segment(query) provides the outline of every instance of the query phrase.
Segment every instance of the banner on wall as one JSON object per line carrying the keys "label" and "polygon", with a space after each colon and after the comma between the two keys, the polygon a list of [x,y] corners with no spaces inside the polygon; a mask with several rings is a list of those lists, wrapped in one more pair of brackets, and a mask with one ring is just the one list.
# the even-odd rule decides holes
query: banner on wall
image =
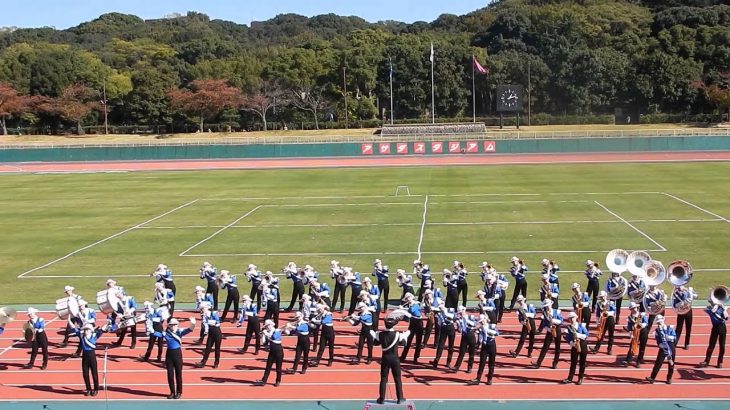
{"label": "banner on wall", "polygon": [[423,142],[418,142],[414,143],[414,153],[417,154],[425,154],[426,152],[426,144]]}
{"label": "banner on wall", "polygon": [[434,154],[439,154],[443,153],[443,143],[441,142],[432,142],[431,145],[431,152]]}
{"label": "banner on wall", "polygon": [[362,155],[372,155],[373,153],[373,145],[375,144],[367,143],[363,143],[365,144],[361,144],[361,151]]}
{"label": "banner on wall", "polygon": [[496,151],[496,141],[484,141],[484,152],[487,153],[495,153]]}
{"label": "banner on wall", "polygon": [[408,147],[408,143],[397,143],[396,146],[396,150],[397,154],[401,154],[401,155],[410,153],[409,152]]}
{"label": "banner on wall", "polygon": [[379,153],[385,155],[389,155],[391,152],[391,147],[390,143],[380,143],[379,146]]}
{"label": "banner on wall", "polygon": [[457,141],[453,141],[448,143],[448,147],[449,153],[460,153],[461,151],[461,143]]}

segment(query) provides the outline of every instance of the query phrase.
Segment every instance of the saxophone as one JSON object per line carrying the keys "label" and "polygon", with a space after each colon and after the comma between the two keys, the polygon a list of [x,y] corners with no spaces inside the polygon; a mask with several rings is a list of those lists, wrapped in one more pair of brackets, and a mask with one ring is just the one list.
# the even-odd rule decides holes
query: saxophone
{"label": "saxophone", "polygon": [[580,339],[579,340],[578,335],[577,328],[578,324],[572,324],[569,328],[572,334],[574,345],[575,348],[577,353],[581,353],[581,348],[582,350]]}

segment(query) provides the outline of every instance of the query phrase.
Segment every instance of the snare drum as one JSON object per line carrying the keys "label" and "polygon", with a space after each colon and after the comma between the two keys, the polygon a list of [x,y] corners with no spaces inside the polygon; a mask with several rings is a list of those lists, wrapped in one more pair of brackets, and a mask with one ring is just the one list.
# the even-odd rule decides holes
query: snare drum
{"label": "snare drum", "polygon": [[116,294],[116,290],[112,289],[104,289],[106,290],[99,291],[96,296],[97,303],[100,311],[106,314],[110,314],[114,313],[119,305],[120,301]]}
{"label": "snare drum", "polygon": [[58,299],[56,302],[56,311],[59,318],[66,321],[69,317],[78,317],[80,310],[77,297],[65,297],[67,298]]}
{"label": "snare drum", "polygon": [[120,321],[120,323],[119,328],[132,327],[136,326],[136,318],[134,317],[123,316]]}

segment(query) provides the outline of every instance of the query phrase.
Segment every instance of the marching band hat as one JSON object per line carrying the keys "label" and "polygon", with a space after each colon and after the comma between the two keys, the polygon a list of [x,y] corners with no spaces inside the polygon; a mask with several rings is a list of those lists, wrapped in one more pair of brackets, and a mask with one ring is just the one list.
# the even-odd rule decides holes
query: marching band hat
{"label": "marching band hat", "polygon": [[419,260],[414,260],[413,264],[415,265],[423,263]]}
{"label": "marching band hat", "polygon": [[155,288],[158,289],[162,289],[164,288],[164,284],[162,282],[158,282],[155,284]]}
{"label": "marching band hat", "polygon": [[229,275],[230,272],[227,270],[221,270],[220,274],[223,275]]}
{"label": "marching band hat", "polygon": [[521,295],[518,295],[516,300],[519,302],[527,300],[526,299],[523,295],[519,294]]}
{"label": "marching band hat", "polygon": [[543,308],[548,307],[552,307],[553,305],[553,301],[550,299],[546,299],[542,302],[542,306]]}
{"label": "marching band hat", "polygon": [[311,296],[308,294],[303,294],[301,298],[302,301],[307,301],[311,300]]}
{"label": "marching band hat", "polygon": [[163,270],[167,269],[167,266],[164,264],[158,264],[157,269],[158,270]]}
{"label": "marching band hat", "polygon": [[375,264],[382,263],[381,259],[375,259],[374,262]]}
{"label": "marching band hat", "polygon": [[147,308],[148,307],[152,307],[153,305],[153,303],[149,301],[145,301],[143,304],[143,306]]}
{"label": "marching band hat", "polygon": [[568,316],[569,320],[570,319],[578,318],[578,315],[574,312],[570,312]]}
{"label": "marching band hat", "polygon": [[112,279],[108,279],[106,282],[106,286],[112,286],[116,285],[117,282],[116,281]]}
{"label": "marching band hat", "polygon": [[172,326],[173,325],[179,325],[179,321],[176,319],[173,318],[168,321],[168,325]]}
{"label": "marching band hat", "polygon": [[275,324],[273,320],[269,319],[267,319],[264,324],[265,327],[273,327]]}
{"label": "marching band hat", "polygon": [[424,295],[431,295],[433,294],[433,290],[429,289],[427,289],[424,291]]}
{"label": "marching band hat", "polygon": [[252,300],[250,296],[248,295],[243,295],[241,299],[241,300],[246,301],[250,301]]}
{"label": "marching band hat", "polygon": [[368,305],[363,302],[359,302],[357,305],[356,310],[362,310],[368,308]]}
{"label": "marching band hat", "polygon": [[482,290],[478,290],[476,293],[476,295],[477,297],[487,295],[485,294],[487,293]]}
{"label": "marching band hat", "polygon": [[301,319],[303,317],[303,313],[301,311],[297,311],[296,313],[295,311],[295,318],[297,319]]}
{"label": "marching band hat", "polygon": [[399,274],[405,274],[405,270],[403,269],[397,269],[396,273]]}
{"label": "marching band hat", "polygon": [[365,283],[370,283],[371,281],[372,280],[368,277],[364,277],[366,278],[362,279],[362,282]]}
{"label": "marching band hat", "polygon": [[594,262],[593,261],[589,259],[589,260],[586,261],[586,266],[589,267],[593,266],[594,264]]}
{"label": "marching band hat", "polygon": [[76,289],[72,286],[67,285],[67,286],[64,287],[64,292],[72,292]]}
{"label": "marching band hat", "polygon": [[249,270],[252,270],[257,268],[257,266],[253,264],[249,264],[248,267]]}
{"label": "marching band hat", "polygon": [[576,282],[577,283],[573,283],[571,287],[571,289],[579,289],[580,287],[580,285]]}
{"label": "marching band hat", "polygon": [[443,274],[452,274],[452,272],[448,269],[443,269]]}
{"label": "marching band hat", "polygon": [[637,303],[633,302],[631,302],[629,306],[631,310],[632,309],[636,309],[640,307],[641,306]]}
{"label": "marching band hat", "polygon": [[603,290],[599,292],[598,297],[601,298],[606,298],[607,296],[607,292],[604,290]]}
{"label": "marching band hat", "polygon": [[212,304],[211,306],[210,302],[205,301],[200,303],[200,308],[202,309],[206,309],[210,310],[212,308]]}
{"label": "marching band hat", "polygon": [[482,268],[484,268],[488,266],[488,262],[487,261],[483,261],[480,266]]}
{"label": "marching band hat", "polygon": [[403,300],[410,299],[414,298],[414,295],[412,293],[408,292],[404,295],[403,299],[405,299]]}
{"label": "marching band hat", "polygon": [[201,286],[196,286],[195,289],[194,293],[201,292],[205,292],[206,289]]}
{"label": "marching band hat", "polygon": [[86,300],[82,299],[81,298],[78,302],[79,305],[84,305],[84,306],[88,305],[88,302]]}
{"label": "marching band hat", "polygon": [[655,320],[658,324],[663,324],[665,319],[664,316],[659,314],[660,315],[656,315]]}
{"label": "marching band hat", "polygon": [[369,295],[368,291],[363,289],[364,290],[361,290],[358,296],[361,297],[367,296]]}
{"label": "marching band hat", "polygon": [[210,262],[205,261],[203,264],[203,266],[212,266]]}
{"label": "marching band hat", "polygon": [[466,306],[460,305],[458,307],[458,311],[461,312],[465,312],[466,310]]}
{"label": "marching band hat", "polygon": [[541,261],[543,266],[545,266],[549,265],[549,260],[547,259],[542,259],[542,261]]}
{"label": "marching band hat", "polygon": [[333,260],[329,263],[333,266],[339,265],[339,262],[335,260]]}
{"label": "marching band hat", "polygon": [[27,310],[27,313],[30,315],[39,313],[37,309],[33,307],[29,307]]}

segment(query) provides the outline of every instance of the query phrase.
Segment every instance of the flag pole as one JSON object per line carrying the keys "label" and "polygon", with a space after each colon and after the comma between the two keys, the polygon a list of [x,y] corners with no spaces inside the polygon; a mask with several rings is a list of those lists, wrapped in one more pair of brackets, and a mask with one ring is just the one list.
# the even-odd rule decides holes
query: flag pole
{"label": "flag pole", "polygon": [[432,85],[431,89],[432,103],[432,124],[435,124],[435,103],[434,80],[434,71],[435,59],[434,52],[433,43],[431,43],[431,81]]}
{"label": "flag pole", "polygon": [[390,88],[390,122],[392,126],[394,122],[394,116],[393,95],[393,73],[392,60],[389,59],[389,66]]}
{"label": "flag pole", "polygon": [[472,67],[472,86],[473,108],[473,122],[476,123],[476,108],[475,81],[475,67],[474,60],[475,62],[475,58],[474,55],[471,63]]}

